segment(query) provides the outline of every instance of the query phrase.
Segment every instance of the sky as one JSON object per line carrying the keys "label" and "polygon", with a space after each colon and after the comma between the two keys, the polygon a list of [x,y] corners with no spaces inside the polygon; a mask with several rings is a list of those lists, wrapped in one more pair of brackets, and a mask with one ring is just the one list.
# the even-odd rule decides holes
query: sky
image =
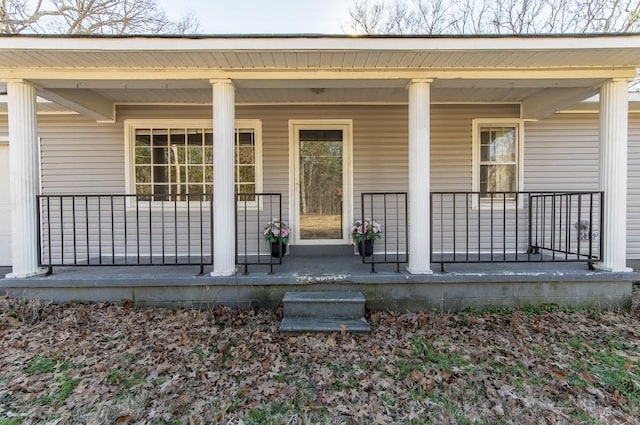
{"label": "sky", "polygon": [[352,3],[352,0],[157,0],[171,20],[176,20],[188,10],[194,11],[200,22],[200,33],[205,34],[249,34],[304,33],[343,34],[342,26],[348,21],[348,10]]}

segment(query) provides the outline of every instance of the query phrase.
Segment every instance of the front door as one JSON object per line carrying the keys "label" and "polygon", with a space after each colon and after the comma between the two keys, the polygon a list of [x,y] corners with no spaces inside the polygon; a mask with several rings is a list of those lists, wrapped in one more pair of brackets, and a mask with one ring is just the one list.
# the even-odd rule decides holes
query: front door
{"label": "front door", "polygon": [[351,214],[351,176],[350,167],[351,145],[351,122],[340,121],[313,121],[292,123],[294,168],[294,189],[293,198],[295,207],[293,225],[294,237],[292,243],[302,245],[325,244],[349,244],[349,218]]}

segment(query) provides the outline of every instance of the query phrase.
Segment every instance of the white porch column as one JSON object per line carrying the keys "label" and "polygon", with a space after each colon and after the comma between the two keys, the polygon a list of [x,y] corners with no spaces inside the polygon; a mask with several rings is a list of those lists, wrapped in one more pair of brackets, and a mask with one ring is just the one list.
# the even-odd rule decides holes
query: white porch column
{"label": "white porch column", "polygon": [[9,169],[10,183],[10,194],[12,266],[12,272],[6,276],[12,278],[23,278],[43,273],[38,266],[38,236],[37,203],[36,196],[39,192],[39,165],[36,87],[22,80],[7,80],[10,163]]}
{"label": "white porch column", "polygon": [[411,80],[408,86],[408,94],[409,182],[409,209],[408,214],[409,226],[408,245],[409,253],[408,272],[414,274],[428,274],[432,273],[430,266],[430,84],[433,80],[423,79]]}
{"label": "white porch column", "polygon": [[604,191],[604,227],[603,231],[604,261],[597,266],[608,271],[631,271],[626,266],[626,223],[627,201],[627,155],[628,133],[628,80],[614,80],[604,84],[600,90],[600,190]]}
{"label": "white porch column", "polygon": [[231,80],[225,79],[215,79],[210,81],[213,87],[213,185],[214,189],[213,204],[213,267],[212,276],[230,276],[235,274],[235,202],[234,173],[235,161],[234,150],[235,128],[235,89]]}

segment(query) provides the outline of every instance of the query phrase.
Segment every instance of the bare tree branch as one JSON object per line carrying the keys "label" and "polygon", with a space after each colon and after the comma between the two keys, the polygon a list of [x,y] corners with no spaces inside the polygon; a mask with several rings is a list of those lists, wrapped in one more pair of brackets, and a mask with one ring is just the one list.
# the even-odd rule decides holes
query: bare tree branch
{"label": "bare tree branch", "polygon": [[349,10],[351,20],[350,29],[358,33],[375,34],[506,34],[560,33],[603,33],[640,31],[640,0],[429,0],[414,0],[410,2],[403,0],[356,0]]}
{"label": "bare tree branch", "polygon": [[196,33],[199,29],[199,23],[194,13],[188,12],[177,21],[170,20],[155,0],[0,0],[0,33],[20,33],[24,32],[37,33],[41,32],[75,34],[148,34],[171,33],[175,34]]}

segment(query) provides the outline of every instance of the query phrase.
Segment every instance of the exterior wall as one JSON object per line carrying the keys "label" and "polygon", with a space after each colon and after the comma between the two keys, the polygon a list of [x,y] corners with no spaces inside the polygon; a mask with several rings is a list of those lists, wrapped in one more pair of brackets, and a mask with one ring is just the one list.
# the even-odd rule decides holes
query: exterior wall
{"label": "exterior wall", "polygon": [[[599,190],[599,115],[595,113],[562,113],[538,122],[526,123],[525,160],[525,190]],[[640,259],[640,112],[631,112],[629,118],[628,171],[627,230],[627,259]]]}
{"label": "exterior wall", "polygon": [[629,139],[628,150],[628,179],[627,184],[628,188],[627,195],[627,259],[640,259],[640,113],[631,113],[629,117],[629,130],[628,135]]}
{"label": "exterior wall", "polygon": [[[353,119],[353,158],[354,214],[359,217],[361,191],[407,191],[407,124],[406,105],[391,106],[254,106],[237,108],[236,118],[262,119],[264,192],[282,192],[285,219],[288,212],[289,182],[289,146],[288,119]],[[123,120],[127,119],[156,118],[210,118],[209,106],[170,107],[166,106],[145,107],[121,106],[118,110],[118,122],[113,124],[97,124],[78,115],[43,115],[39,117],[42,164],[42,190],[44,194],[125,193],[124,134]],[[525,126],[524,151],[524,190],[598,190],[599,122],[597,114],[581,113],[577,114],[558,114],[539,122],[527,122]],[[432,191],[470,191],[472,183],[472,118],[518,118],[518,105],[432,105]],[[630,258],[640,258],[640,113],[630,116],[629,170],[628,253]],[[0,117],[0,137],[6,134],[6,120]]]}

